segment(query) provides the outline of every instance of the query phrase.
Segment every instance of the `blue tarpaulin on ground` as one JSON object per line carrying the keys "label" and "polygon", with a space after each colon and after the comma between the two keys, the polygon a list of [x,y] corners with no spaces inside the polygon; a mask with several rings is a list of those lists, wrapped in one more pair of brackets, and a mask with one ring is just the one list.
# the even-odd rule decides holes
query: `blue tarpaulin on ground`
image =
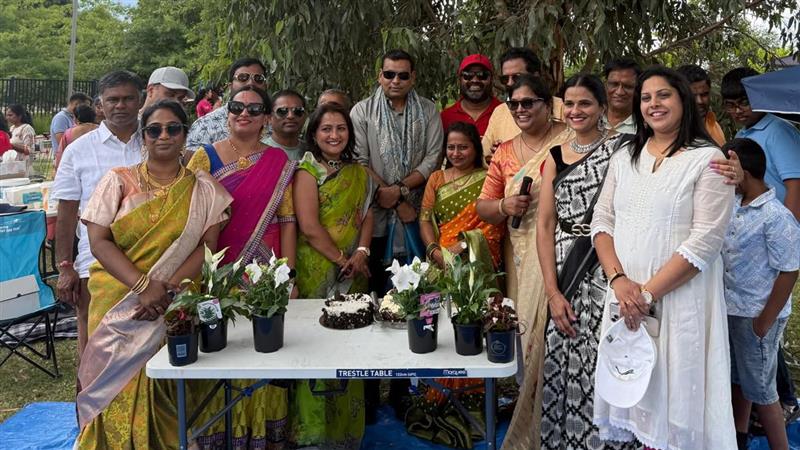
{"label": "blue tarpaulin on ground", "polygon": [[[0,449],[29,450],[70,450],[77,435],[77,424],[75,418],[75,404],[63,402],[31,403],[0,425]],[[362,450],[402,449],[407,450],[445,450],[449,447],[439,446],[407,434],[404,425],[395,418],[391,408],[383,407],[378,412],[378,422],[374,425],[368,426],[362,443]],[[791,450],[800,450],[800,422],[795,422],[788,427]],[[749,446],[750,450],[769,450],[765,437],[760,437],[752,440]],[[498,424],[498,443],[502,442],[508,426],[508,421]],[[475,449],[482,450],[487,448],[484,441],[477,443]]]}

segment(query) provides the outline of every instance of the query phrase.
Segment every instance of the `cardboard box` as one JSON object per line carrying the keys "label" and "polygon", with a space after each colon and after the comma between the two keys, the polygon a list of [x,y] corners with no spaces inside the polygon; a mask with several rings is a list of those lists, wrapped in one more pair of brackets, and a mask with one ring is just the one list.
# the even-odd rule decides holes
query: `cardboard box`
{"label": "cardboard box", "polygon": [[39,287],[33,274],[11,280],[0,282],[0,320],[6,320],[16,318],[36,311],[40,308],[39,299]]}

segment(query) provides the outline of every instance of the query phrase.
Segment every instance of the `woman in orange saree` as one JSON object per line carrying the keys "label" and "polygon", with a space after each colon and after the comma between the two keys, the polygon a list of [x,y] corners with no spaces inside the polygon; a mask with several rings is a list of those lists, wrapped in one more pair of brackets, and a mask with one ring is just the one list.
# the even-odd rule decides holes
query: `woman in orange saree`
{"label": "woman in orange saree", "polygon": [[[474,125],[462,122],[455,122],[445,132],[446,169],[433,172],[426,185],[420,216],[420,228],[422,237],[427,249],[428,258],[444,269],[442,249],[482,262],[484,270],[496,271],[501,259],[501,244],[505,227],[486,223],[477,214],[475,205],[484,183],[487,173],[483,166],[483,152],[479,134]],[[470,423],[438,389],[429,388],[421,402],[410,409],[406,417],[406,425],[409,433],[434,442],[456,447],[472,448],[473,439],[479,439],[482,433]],[[436,379],[439,384],[451,389],[464,391],[455,395],[478,424],[484,424],[484,391],[482,379]]]}

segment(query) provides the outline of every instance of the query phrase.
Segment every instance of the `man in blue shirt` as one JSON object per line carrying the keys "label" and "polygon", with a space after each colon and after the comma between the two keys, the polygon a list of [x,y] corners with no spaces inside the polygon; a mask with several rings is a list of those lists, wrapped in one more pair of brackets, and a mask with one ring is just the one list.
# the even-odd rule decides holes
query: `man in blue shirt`
{"label": "man in blue shirt", "polygon": [[753,69],[742,67],[729,72],[722,78],[721,91],[725,110],[737,124],[743,127],[735,136],[739,138],[748,138],[757,142],[765,152],[767,160],[765,180],[767,184],[774,188],[776,197],[800,220],[800,132],[794,126],[772,114],[752,111],[746,92],[741,79],[759,74]]}
{"label": "man in blue shirt", "polygon": [[74,112],[77,107],[81,105],[92,106],[92,99],[84,93],[76,92],[70,96],[67,107],[63,109],[55,115],[51,121],[50,128],[50,138],[52,146],[53,155],[59,150],[59,143],[64,132],[75,125],[74,120]]}

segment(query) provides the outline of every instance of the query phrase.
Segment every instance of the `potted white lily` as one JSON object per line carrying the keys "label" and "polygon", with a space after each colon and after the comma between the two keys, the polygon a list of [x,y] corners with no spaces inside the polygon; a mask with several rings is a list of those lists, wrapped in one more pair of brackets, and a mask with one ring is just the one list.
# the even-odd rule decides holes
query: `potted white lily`
{"label": "potted white lily", "polygon": [[253,326],[255,351],[266,353],[277,351],[283,346],[284,315],[287,309],[290,293],[293,287],[293,272],[287,264],[287,258],[276,259],[273,255],[267,264],[261,264],[255,261],[245,267],[246,279],[243,300],[248,309]]}
{"label": "potted white lily", "polygon": [[391,280],[394,286],[392,295],[407,323],[407,328],[410,350],[415,353],[428,353],[434,351],[437,345],[438,325],[438,315],[440,304],[440,295],[437,284],[441,272],[427,262],[423,262],[415,257],[411,264],[401,265],[396,259],[387,270],[392,273]]}

